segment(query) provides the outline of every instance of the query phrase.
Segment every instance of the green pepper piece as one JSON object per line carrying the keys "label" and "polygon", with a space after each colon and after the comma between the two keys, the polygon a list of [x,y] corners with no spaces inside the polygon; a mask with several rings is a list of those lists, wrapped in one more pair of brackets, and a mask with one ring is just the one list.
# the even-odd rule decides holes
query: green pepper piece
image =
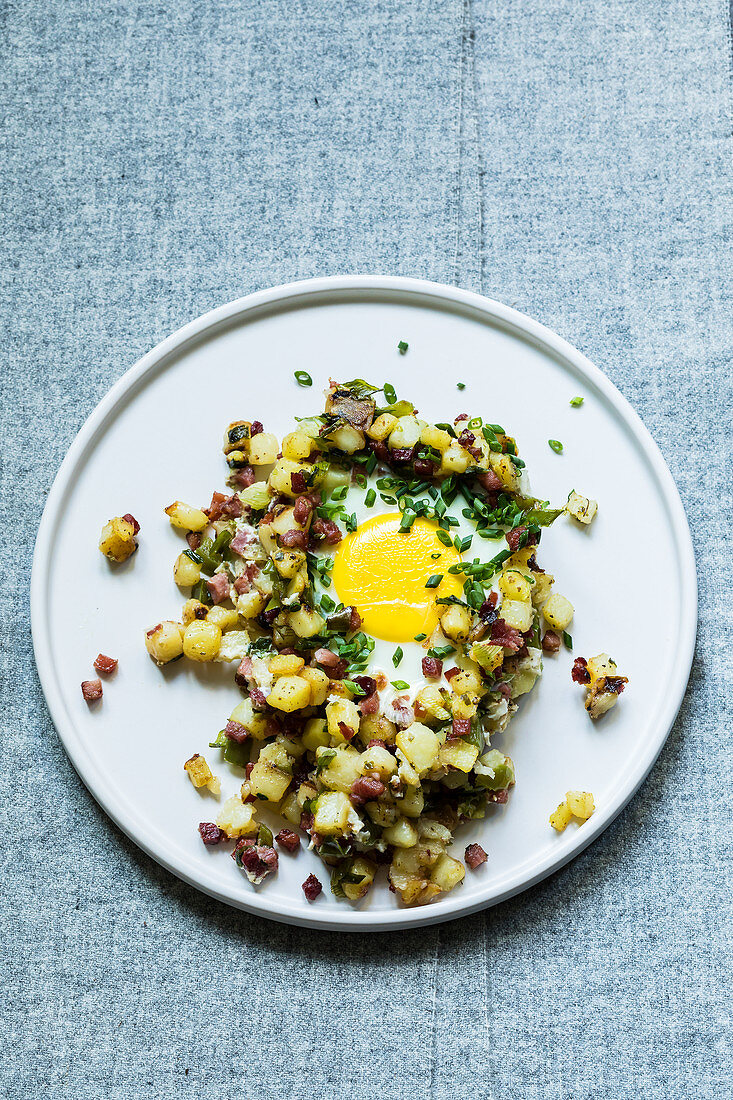
{"label": "green pepper piece", "polygon": [[191,594],[192,598],[206,605],[211,606],[213,602],[205,580],[200,580],[192,587]]}
{"label": "green pepper piece", "polygon": [[249,747],[247,743],[239,744],[227,738],[227,743],[223,749],[223,757],[227,762],[239,767],[244,768],[249,761]]}
{"label": "green pepper piece", "polygon": [[221,558],[214,551],[214,542],[209,538],[203,539],[196,551],[201,562],[203,571],[211,575],[221,563]]}
{"label": "green pepper piece", "polygon": [[273,835],[270,829],[264,823],[259,825],[259,829],[257,835],[257,844],[268,847],[272,847],[274,843]]}
{"label": "green pepper piece", "polygon": [[225,528],[217,536],[213,543],[213,554],[218,555],[220,563],[228,549],[233,537],[233,532]]}

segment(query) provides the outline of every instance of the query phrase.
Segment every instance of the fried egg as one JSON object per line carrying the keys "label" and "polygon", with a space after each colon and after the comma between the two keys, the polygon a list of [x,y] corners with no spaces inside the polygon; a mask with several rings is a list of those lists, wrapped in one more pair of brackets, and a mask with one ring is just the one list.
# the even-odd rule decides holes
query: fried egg
{"label": "fried egg", "polygon": [[[333,583],[342,604],[356,606],[362,619],[362,630],[373,637],[396,643],[412,643],[418,634],[430,635],[437,625],[441,606],[435,603],[437,597],[460,596],[462,591],[461,578],[448,572],[449,567],[461,561],[460,555],[454,547],[442,545],[437,536],[438,525],[424,518],[417,518],[409,532],[399,532],[401,517],[399,513],[387,513],[374,516],[360,524],[337,548],[333,570]],[[433,587],[425,587],[430,577],[443,578]]]}

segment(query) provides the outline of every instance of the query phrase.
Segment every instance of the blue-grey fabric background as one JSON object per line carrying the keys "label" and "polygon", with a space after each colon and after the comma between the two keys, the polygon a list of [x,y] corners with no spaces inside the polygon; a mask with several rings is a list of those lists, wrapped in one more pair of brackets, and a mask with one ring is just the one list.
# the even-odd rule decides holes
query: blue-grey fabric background
{"label": "blue-grey fabric background", "polygon": [[[730,474],[732,306],[730,10],[722,0],[150,0],[5,0],[1,5],[2,382],[3,532],[0,656],[4,684],[2,786],[2,1095],[13,1100],[179,1100],[471,1097],[576,1100],[730,1096],[730,703]],[[439,927],[387,936],[318,934],[275,925],[227,909],[176,881],[122,837],[82,787],[50,724],[33,666],[27,600],[33,540],[47,490],[72,437],[109,386],[147,349],[191,317],[251,290],[303,277],[346,272],[402,273],[455,283],[515,304],[566,336],[601,366],[642,415],[670,465],[690,516],[699,567],[700,617],[698,647],[687,700],[655,770],[629,807],[593,847],[547,882],[492,911]],[[643,570],[654,567],[654,545],[639,531],[640,588],[628,597],[630,629],[655,633],[644,612]]]}

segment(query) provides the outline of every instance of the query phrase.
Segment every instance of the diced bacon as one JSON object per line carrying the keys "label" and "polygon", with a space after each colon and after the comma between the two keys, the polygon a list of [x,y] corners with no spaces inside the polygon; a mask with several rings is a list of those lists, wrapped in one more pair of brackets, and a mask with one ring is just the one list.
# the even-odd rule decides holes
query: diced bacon
{"label": "diced bacon", "polygon": [[319,490],[310,490],[306,495],[309,500],[310,500],[314,507],[319,507],[322,503],[322,496]]}
{"label": "diced bacon", "polygon": [[354,632],[360,629],[362,622],[360,614],[355,606],[351,606],[350,611],[350,618],[349,629]]}
{"label": "diced bacon", "polygon": [[504,804],[508,801],[509,793],[508,788],[500,790],[487,792],[487,801],[496,804]]}
{"label": "diced bacon", "polygon": [[487,861],[487,854],[480,844],[474,843],[466,847],[464,854],[464,858],[466,863],[472,870],[476,869]]}
{"label": "diced bacon", "polygon": [[458,738],[468,736],[471,731],[471,721],[467,718],[454,718],[452,722],[452,733],[453,737]]}
{"label": "diced bacon", "polygon": [[550,654],[558,652],[561,645],[561,638],[555,631],[547,629],[543,637],[541,645],[544,652]]}
{"label": "diced bacon", "polygon": [[492,623],[497,619],[497,614],[495,610],[498,597],[497,593],[491,591],[479,610],[479,616],[484,622]]}
{"label": "diced bacon", "polygon": [[621,694],[624,690],[629,678],[623,677],[605,676],[605,685],[608,690],[617,694]]}
{"label": "diced bacon", "polygon": [[590,682],[590,674],[587,669],[587,660],[582,657],[577,657],[574,662],[571,673],[572,679],[575,683],[582,684],[586,684]]}
{"label": "diced bacon", "polygon": [[351,784],[350,791],[350,798],[353,804],[358,806],[370,801],[374,801],[384,793],[385,789],[384,783],[379,779],[367,777],[359,777]]}
{"label": "diced bacon", "polygon": [[390,452],[386,442],[367,439],[366,441],[366,445],[380,462],[387,464],[390,459]]}
{"label": "diced bacon", "polygon": [[427,677],[437,678],[441,677],[443,665],[442,660],[426,656],[422,658],[422,669],[423,675]]}
{"label": "diced bacon", "polygon": [[274,848],[253,843],[250,838],[241,838],[237,843],[232,855],[235,860],[247,873],[250,878],[257,884],[266,876],[277,869],[279,861],[278,854]]}
{"label": "diced bacon", "polygon": [[446,670],[445,675],[446,680],[450,682],[454,676],[458,675],[461,670],[457,666]]}
{"label": "diced bacon", "polygon": [[210,822],[201,822],[198,827],[199,832],[203,843],[207,846],[211,846],[216,845],[227,839],[227,834],[218,826],[214,823]]}
{"label": "diced bacon", "polygon": [[229,597],[230,591],[230,583],[227,575],[223,573],[216,573],[206,582],[208,591],[215,603],[220,603]]}
{"label": "diced bacon", "polygon": [[397,448],[392,450],[390,456],[393,463],[397,465],[403,465],[408,463],[413,459],[414,448]]}
{"label": "diced bacon", "polygon": [[230,740],[238,744],[246,742],[249,738],[249,731],[240,723],[230,719],[225,726],[224,731],[225,736]]}
{"label": "diced bacon", "polygon": [[300,836],[292,830],[286,829],[282,829],[275,837],[277,843],[291,853],[294,852],[300,848]]}
{"label": "diced bacon", "polygon": [[455,419],[456,423],[470,419],[467,413],[463,413],[458,415]]}
{"label": "diced bacon", "polygon": [[300,822],[300,828],[305,832],[310,833],[313,828],[314,820],[314,815],[309,812],[305,811],[301,813]]}
{"label": "diced bacon", "polygon": [[376,746],[387,748],[386,742],[380,739],[371,739],[367,744],[366,749]]}
{"label": "diced bacon", "polygon": [[296,522],[302,525],[306,524],[313,510],[314,505],[307,496],[303,495],[297,498],[293,507],[294,518]]}
{"label": "diced bacon", "polygon": [[408,727],[414,719],[414,708],[408,704],[407,696],[401,696],[396,698],[385,706],[385,716],[391,721],[402,728]]}
{"label": "diced bacon", "polygon": [[251,775],[254,768],[254,762],[248,762],[245,766],[246,779],[249,779]]}
{"label": "diced bacon", "polygon": [[497,690],[501,694],[504,699],[509,700],[511,696],[511,688],[509,683],[503,682],[499,682],[493,686],[492,690]]}
{"label": "diced bacon", "polygon": [[307,534],[304,530],[292,529],[281,535],[279,540],[281,545],[286,548],[295,548],[306,549],[308,540]]}
{"label": "diced bacon", "polygon": [[[522,536],[527,529],[525,524],[514,528],[504,535],[511,551],[514,553],[520,549],[522,541]],[[537,544],[537,538],[535,534],[530,534],[524,544],[528,546],[533,546]]]}
{"label": "diced bacon", "polygon": [[95,660],[93,664],[96,671],[105,674],[110,674],[114,672],[118,665],[118,660],[100,653]]}
{"label": "diced bacon", "polygon": [[361,699],[359,703],[359,708],[362,715],[376,714],[379,710],[379,698],[376,692]]}
{"label": "diced bacon", "polygon": [[227,499],[225,493],[213,491],[211,502],[208,509],[204,509],[210,520],[212,522],[220,518],[222,509],[221,508],[222,503]]}
{"label": "diced bacon", "polygon": [[354,682],[364,691],[367,697],[373,695],[377,690],[377,685],[376,681],[372,676],[361,675],[353,678]]}
{"label": "diced bacon", "polygon": [[491,633],[490,637],[492,644],[500,645],[515,652],[519,650],[524,644],[524,639],[522,634],[517,630],[508,626],[503,619],[499,616],[492,625]]}
{"label": "diced bacon", "polygon": [[414,470],[416,475],[423,477],[432,478],[434,475],[437,468],[436,463],[430,459],[422,458],[417,458],[414,463]]}
{"label": "diced bacon", "polygon": [[341,734],[348,743],[354,738],[355,734],[355,730],[342,721],[338,723],[339,730]]}
{"label": "diced bacon", "polygon": [[246,548],[258,541],[256,534],[252,531],[245,529],[239,529],[232,540],[229,547],[232,552],[241,556]]}
{"label": "diced bacon", "polygon": [[292,491],[297,494],[302,494],[306,492],[308,486],[305,475],[302,471],[294,471],[290,477]]}
{"label": "diced bacon", "polygon": [[237,594],[241,595],[250,591],[252,584],[249,577],[246,572],[237,577],[234,582],[234,588]]}
{"label": "diced bacon", "polygon": [[488,471],[483,471],[477,474],[476,478],[480,485],[488,492],[496,492],[502,489],[502,482],[492,469]]}
{"label": "diced bacon", "polygon": [[129,513],[125,513],[121,518],[133,526],[133,535],[135,536],[139,533],[140,529],[140,525],[134,516]]}
{"label": "diced bacon", "polygon": [[464,429],[458,437],[458,443],[476,459],[479,461],[482,455],[481,448],[476,445],[476,438],[475,434],[467,429]]}
{"label": "diced bacon", "polygon": [[339,656],[326,648],[318,648],[314,654],[314,659],[326,669],[335,667],[339,664],[340,660]]}
{"label": "diced bacon", "polygon": [[245,686],[252,676],[253,670],[253,665],[252,660],[249,656],[245,656],[241,660],[239,665],[235,673],[235,682],[240,686]]}
{"label": "diced bacon", "polygon": [[249,696],[254,709],[259,710],[265,710],[267,703],[266,698],[263,692],[258,687],[251,686],[249,692]]}
{"label": "diced bacon", "polygon": [[250,438],[254,437],[259,434],[262,434],[264,430],[263,424],[257,420],[256,420],[251,423],[250,430]]}
{"label": "diced bacon", "polygon": [[81,682],[81,689],[84,700],[88,703],[94,702],[102,698],[103,690],[101,680],[97,679]]}
{"label": "diced bacon", "polygon": [[310,530],[311,541],[317,545],[321,542],[327,545],[336,545],[341,541],[343,536],[341,530],[335,522],[318,518],[312,523]]}
{"label": "diced bacon", "polygon": [[224,501],[221,506],[222,514],[237,518],[241,516],[243,511],[243,507],[241,501],[237,495],[233,494]]}
{"label": "diced bacon", "polygon": [[310,874],[302,885],[303,892],[306,898],[309,902],[315,901],[322,891],[322,885],[321,883],[314,874]]}
{"label": "diced bacon", "polygon": [[256,478],[256,474],[252,466],[248,465],[236,470],[231,474],[230,481],[240,488],[246,488],[255,483]]}
{"label": "diced bacon", "polygon": [[186,539],[190,549],[197,550],[201,544],[203,535],[199,532],[189,531],[186,535]]}

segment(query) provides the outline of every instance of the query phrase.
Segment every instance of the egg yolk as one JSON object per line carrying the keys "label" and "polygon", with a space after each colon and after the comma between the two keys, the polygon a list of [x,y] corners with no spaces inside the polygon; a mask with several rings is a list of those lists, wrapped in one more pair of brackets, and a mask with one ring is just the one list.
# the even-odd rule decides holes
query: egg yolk
{"label": "egg yolk", "polygon": [[[437,538],[437,525],[423,518],[417,518],[409,532],[399,532],[400,514],[383,514],[371,518],[363,523],[340,544],[336,553],[332,575],[337,594],[343,604],[356,606],[365,632],[388,641],[411,642],[418,633],[429,635],[437,624],[442,606],[435,603],[436,597],[461,596],[462,588],[460,576],[448,574],[448,568],[462,560],[453,546],[446,547]],[[442,573],[443,579],[436,588],[425,588],[428,577]]]}

